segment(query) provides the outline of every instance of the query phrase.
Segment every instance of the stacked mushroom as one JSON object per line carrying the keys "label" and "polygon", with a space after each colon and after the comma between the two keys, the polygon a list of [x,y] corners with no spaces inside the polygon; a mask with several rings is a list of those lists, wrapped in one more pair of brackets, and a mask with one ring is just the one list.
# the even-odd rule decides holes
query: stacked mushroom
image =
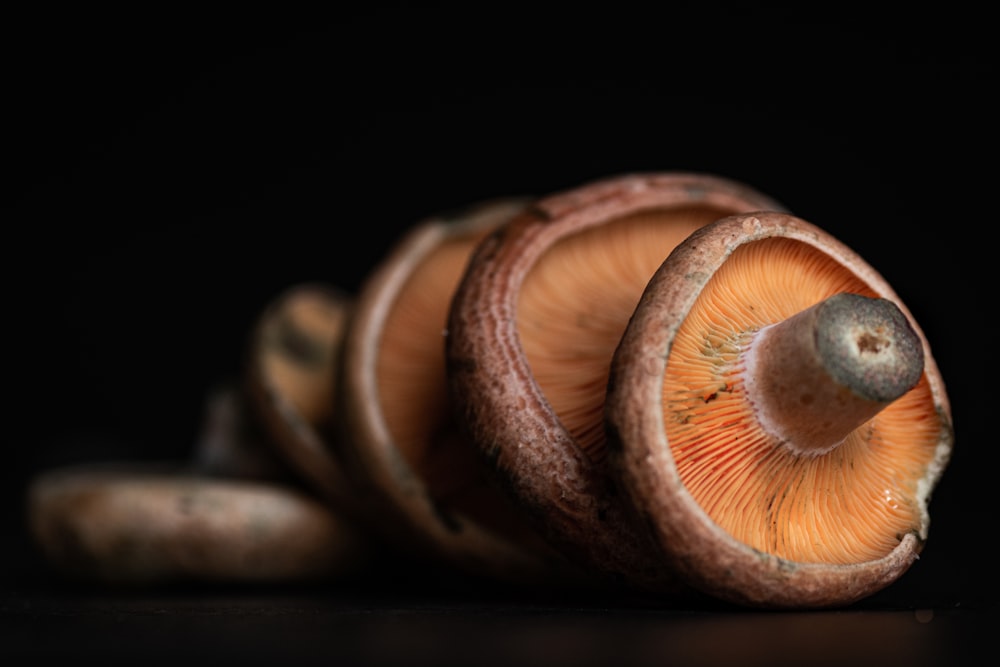
{"label": "stacked mushroom", "polygon": [[[537,199],[521,197],[485,202],[452,218],[431,218],[415,226],[372,273],[355,298],[316,284],[290,291],[266,310],[253,336],[243,406],[263,427],[264,439],[304,484],[282,486],[328,520],[321,526],[303,523],[304,508],[275,520],[313,550],[290,566],[287,546],[255,545],[253,556],[237,552],[251,538],[231,533],[249,519],[221,517],[210,529],[243,562],[266,563],[272,577],[348,572],[371,543],[472,574],[518,582],[618,588],[651,593],[669,601],[702,595],[754,607],[805,608],[847,605],[890,585],[915,561],[928,534],[930,496],[948,461],[953,439],[949,402],[926,338],[889,284],[851,249],[745,184],[706,174],[670,172],[616,176]],[[50,561],[68,571],[128,577],[138,569],[124,545],[159,540],[189,554],[186,534],[198,532],[176,516],[144,521],[145,533],[112,510],[111,494],[125,493],[102,476],[88,490],[106,496],[101,536],[80,507],[52,500],[83,472],[35,480],[30,511],[37,541]],[[207,563],[225,550],[201,541],[204,568],[177,559],[150,572],[215,576]],[[174,495],[164,506],[205,528],[197,506]],[[257,487],[254,508],[270,509],[278,503]],[[153,484],[130,486],[152,504]]]}
{"label": "stacked mushroom", "polygon": [[110,461],[71,465],[40,473],[28,485],[28,527],[40,552],[56,571],[72,579],[127,586],[181,582],[282,583],[324,579],[359,569],[371,554],[370,543],[345,507],[333,510],[329,499],[349,497],[322,442],[333,415],[331,404],[337,349],[351,304],[350,296],[334,288],[310,284],[296,287],[281,295],[262,313],[249,341],[246,383],[225,383],[206,399],[204,424],[195,438],[190,460],[153,462]]}

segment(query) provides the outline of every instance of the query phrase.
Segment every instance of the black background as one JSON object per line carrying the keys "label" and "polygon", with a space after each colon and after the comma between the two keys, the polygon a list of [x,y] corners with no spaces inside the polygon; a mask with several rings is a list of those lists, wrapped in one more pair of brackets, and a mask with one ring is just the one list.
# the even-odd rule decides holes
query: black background
{"label": "black background", "polygon": [[528,7],[377,4],[314,16],[283,11],[93,13],[9,16],[2,26],[3,178],[7,436],[2,480],[10,544],[22,567],[41,572],[20,527],[22,492],[30,475],[49,466],[89,459],[185,457],[190,451],[209,388],[239,373],[245,335],[263,305],[285,287],[315,279],[354,290],[399,234],[421,218],[495,196],[544,194],[624,171],[709,171],[746,182],[848,243],[887,278],[926,332],[952,401],[956,433],[954,456],[931,502],[931,535],[921,560],[875,603],[901,607],[992,608],[995,585],[987,550],[995,514],[995,325],[993,197],[996,141],[990,100],[997,81],[982,17],[909,16],[903,21],[855,15],[810,16],[765,5],[662,5],[656,11],[616,4],[559,12]]}

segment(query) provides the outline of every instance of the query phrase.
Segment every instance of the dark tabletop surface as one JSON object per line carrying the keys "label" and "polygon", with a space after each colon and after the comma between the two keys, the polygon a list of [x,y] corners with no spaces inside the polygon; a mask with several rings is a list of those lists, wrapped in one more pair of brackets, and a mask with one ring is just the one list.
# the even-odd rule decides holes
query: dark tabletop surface
{"label": "dark tabletop surface", "polygon": [[[917,569],[890,589],[845,609],[802,611],[760,611],[713,603],[678,605],[644,596],[519,588],[443,573],[403,576],[406,567],[374,571],[324,583],[272,586],[173,585],[131,590],[61,582],[31,563],[4,585],[0,601],[0,654],[6,658],[72,660],[86,657],[117,665],[140,660],[145,664],[207,663],[222,658],[246,664],[398,664],[705,665],[939,665],[976,664],[992,638],[996,620],[995,604],[974,592],[933,589]],[[935,567],[928,555],[925,572]]]}
{"label": "dark tabletop surface", "polygon": [[[570,14],[496,7],[477,13],[435,2],[421,8],[384,2],[314,18],[286,13],[111,16],[92,12],[52,16],[26,11],[7,22],[3,46],[7,120],[4,155],[11,172],[4,182],[6,312],[9,458],[3,469],[5,548],[0,593],[0,662],[22,665],[35,658],[175,663],[227,657],[248,664],[422,664],[935,665],[969,664],[977,647],[993,639],[997,587],[992,543],[995,479],[992,318],[995,226],[990,215],[996,135],[986,96],[995,86],[995,64],[987,60],[982,17],[941,18],[907,24],[853,16],[813,18],[762,8],[666,6],[655,14],[616,6]],[[23,528],[23,493],[33,474],[59,464],[103,459],[183,457],[188,454],[208,390],[239,372],[243,337],[264,303],[286,286],[317,279],[352,290],[406,226],[425,216],[496,196],[546,193],[622,172],[674,169],[714,172],[749,183],[841,238],[887,278],[924,328],[947,386],[957,428],[954,455],[931,501],[932,528],[923,556],[897,583],[848,609],[766,613],[721,605],[679,606],[629,595],[527,590],[435,571],[382,566],[313,586],[229,587],[202,584],[126,591],[64,582],[38,557]]]}

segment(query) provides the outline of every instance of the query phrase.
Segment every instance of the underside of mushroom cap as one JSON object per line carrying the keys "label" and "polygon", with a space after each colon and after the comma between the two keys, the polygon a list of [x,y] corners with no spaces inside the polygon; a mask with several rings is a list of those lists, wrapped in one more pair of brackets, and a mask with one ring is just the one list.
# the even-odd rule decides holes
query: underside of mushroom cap
{"label": "underside of mushroom cap", "polygon": [[[888,283],[853,251],[816,226],[786,213],[758,212],[724,218],[692,234],[666,260],[650,281],[614,356],[607,401],[608,433],[612,464],[643,525],[648,526],[672,567],[696,588],[734,602],[763,607],[824,607],[850,604],[892,583],[914,563],[928,534],[930,495],[950,457],[953,434],[948,396],[924,335]],[[923,368],[915,385],[847,435],[836,447],[807,455],[760,427],[747,377],[747,354],[759,332],[843,292],[892,302],[907,319],[923,355]]]}
{"label": "underside of mushroom cap", "polygon": [[708,174],[670,172],[626,175],[601,180],[543,198],[480,243],[452,302],[447,351],[450,390],[462,423],[508,494],[555,546],[602,578],[677,593],[675,576],[656,558],[644,535],[633,530],[606,474],[603,434],[604,388],[613,351],[647,280],[670,251],[693,230],[721,217],[748,210],[784,210],[779,203],[743,184]]}
{"label": "underside of mushroom cap", "polygon": [[523,210],[531,200],[525,196],[483,201],[447,215],[434,216],[421,221],[405,234],[370,274],[359,295],[358,304],[346,336],[339,413],[343,421],[337,447],[362,500],[386,537],[405,550],[473,573],[515,582],[570,579],[577,573],[541,539],[483,474],[483,466],[455,427],[445,378],[444,341],[448,310],[454,291],[476,242]]}

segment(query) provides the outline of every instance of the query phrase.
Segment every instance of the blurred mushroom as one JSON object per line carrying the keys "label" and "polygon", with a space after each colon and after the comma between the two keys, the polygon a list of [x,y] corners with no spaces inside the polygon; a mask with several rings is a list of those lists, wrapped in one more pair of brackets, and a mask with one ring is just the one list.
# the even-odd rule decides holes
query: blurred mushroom
{"label": "blurred mushroom", "polygon": [[264,431],[259,419],[250,406],[240,383],[229,381],[213,386],[204,402],[204,412],[200,429],[196,435],[191,462],[187,465],[193,473],[234,479],[277,482],[298,486],[302,483],[298,475],[294,473],[278,450],[269,434]]}
{"label": "blurred mushroom", "polygon": [[926,339],[904,305],[883,278],[857,254],[816,226],[788,214],[761,212],[725,218],[694,233],[675,250],[651,279],[615,354],[608,397],[609,434],[618,478],[665,555],[665,561],[694,587],[733,602],[762,607],[824,607],[850,604],[894,582],[917,559],[928,533],[928,500],[949,458],[953,437],[949,401]]}
{"label": "blurred mushroom", "polygon": [[491,485],[474,450],[455,429],[445,378],[444,339],[447,314],[456,284],[476,243],[526,207],[528,199],[510,198],[481,202],[452,216],[436,216],[423,220],[400,239],[363,285],[346,335],[339,417],[344,430],[337,440],[350,479],[357,485],[364,505],[377,515],[382,534],[408,553],[470,573],[514,581],[536,581],[544,576],[553,583],[574,570],[539,538],[502,493]]}
{"label": "blurred mushroom", "polygon": [[245,388],[248,407],[279,455],[310,487],[339,509],[354,515],[360,513],[351,485],[334,454],[331,441],[335,433],[335,403],[343,340],[353,305],[353,297],[334,286],[314,282],[294,285],[284,290],[269,303],[256,322],[250,336],[246,367]]}
{"label": "blurred mushroom", "polygon": [[650,537],[632,526],[628,508],[609,477],[604,426],[605,389],[613,353],[648,280],[670,252],[692,232],[720,218],[744,211],[784,209],[778,202],[741,183],[708,174],[669,172],[625,175],[597,181],[539,200],[479,244],[459,285],[450,311],[447,357],[450,391],[460,422],[502,486],[525,515],[550,542],[573,561],[613,582],[678,594],[685,588],[657,555]]}
{"label": "blurred mushroom", "polygon": [[361,552],[352,527],[346,524],[318,500],[292,487],[264,482],[200,476],[170,464],[107,463],[75,464],[40,473],[31,483],[28,498],[28,525],[34,542],[49,565],[70,578],[111,584],[142,585],[175,582],[270,583],[321,580],[354,568]]}
{"label": "blurred mushroom", "polygon": [[28,521],[32,538],[50,566],[76,578],[113,583],[148,584],[178,581],[251,582],[288,582],[336,577],[359,571],[375,552],[370,538],[344,510],[347,487],[323,438],[332,419],[334,368],[349,301],[340,291],[310,283],[288,289],[263,312],[250,340],[246,381],[225,382],[213,388],[205,402],[203,416],[190,461],[147,463],[120,461],[61,467],[38,475],[28,485]]}

